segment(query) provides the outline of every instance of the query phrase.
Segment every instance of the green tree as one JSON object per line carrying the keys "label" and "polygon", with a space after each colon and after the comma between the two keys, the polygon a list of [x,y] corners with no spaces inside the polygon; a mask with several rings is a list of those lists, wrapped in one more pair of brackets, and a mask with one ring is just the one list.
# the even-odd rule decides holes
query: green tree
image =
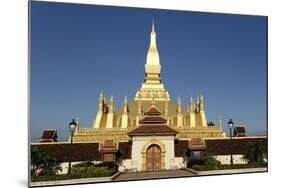
{"label": "green tree", "polygon": [[265,153],[266,153],[264,148],[262,144],[259,142],[249,142],[246,146],[246,150],[244,155],[243,158],[248,160],[249,163],[262,162],[264,162],[264,157]]}
{"label": "green tree", "polygon": [[51,157],[47,152],[39,150],[38,147],[32,147],[31,152],[31,174],[32,176],[45,175],[54,175],[58,173],[58,171],[62,171],[62,169],[54,158]]}
{"label": "green tree", "polygon": [[121,165],[122,163],[124,154],[120,151],[118,150],[115,154],[115,160],[116,164]]}
{"label": "green tree", "polygon": [[208,122],[207,125],[210,126],[214,126],[216,125],[212,122]]}

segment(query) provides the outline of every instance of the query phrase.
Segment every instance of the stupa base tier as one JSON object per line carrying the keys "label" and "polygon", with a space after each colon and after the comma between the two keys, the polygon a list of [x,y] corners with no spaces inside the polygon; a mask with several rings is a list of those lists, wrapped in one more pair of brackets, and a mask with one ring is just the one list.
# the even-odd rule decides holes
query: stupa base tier
{"label": "stupa base tier", "polygon": [[[76,142],[99,142],[107,140],[111,140],[120,142],[121,141],[126,141],[130,140],[130,138],[127,133],[136,127],[131,127],[133,128],[123,129],[119,128],[105,129],[107,128],[101,129],[85,128],[81,128],[74,134],[73,141]],[[192,128],[192,127],[179,128],[171,127],[174,129],[178,131],[179,132],[176,137],[177,139],[182,140],[188,140],[194,138],[222,138],[226,137],[225,132],[221,130],[217,127],[196,127]]]}

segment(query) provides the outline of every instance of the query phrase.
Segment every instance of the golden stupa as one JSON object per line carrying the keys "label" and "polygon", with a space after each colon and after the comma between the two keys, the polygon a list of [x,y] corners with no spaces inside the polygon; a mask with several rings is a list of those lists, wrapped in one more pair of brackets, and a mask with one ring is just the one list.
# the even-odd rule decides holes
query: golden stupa
{"label": "golden stupa", "polygon": [[148,50],[145,68],[145,75],[144,82],[141,87],[136,93],[135,97],[132,101],[128,101],[127,97],[124,98],[123,106],[119,109],[115,111],[114,106],[114,99],[112,95],[108,103],[101,92],[99,99],[98,111],[97,112],[93,122],[91,128],[83,128],[79,126],[74,133],[73,142],[100,142],[106,140],[113,140],[118,142],[123,141],[127,141],[130,139],[127,133],[139,126],[139,121],[143,116],[143,112],[146,111],[153,102],[161,112],[162,117],[166,119],[168,126],[178,131],[176,138],[180,140],[189,140],[192,138],[218,138],[227,137],[223,130],[221,121],[220,119],[217,125],[208,126],[205,112],[204,99],[202,94],[194,100],[190,97],[189,107],[186,109],[182,107],[181,100],[179,97],[178,101],[171,101],[169,93],[165,88],[160,76],[161,70],[160,60],[156,42],[156,38],[155,25],[153,20],[152,29],[150,36],[150,45]]}

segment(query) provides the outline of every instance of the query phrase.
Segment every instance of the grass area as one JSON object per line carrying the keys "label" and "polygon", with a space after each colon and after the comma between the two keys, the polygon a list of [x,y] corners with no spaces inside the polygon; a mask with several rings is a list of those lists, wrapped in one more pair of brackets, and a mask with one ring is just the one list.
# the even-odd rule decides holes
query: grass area
{"label": "grass area", "polygon": [[91,163],[79,163],[81,164],[73,165],[72,170],[72,174],[53,175],[47,176],[32,176],[31,179],[32,182],[49,181],[64,180],[75,179],[84,178],[103,177],[107,177],[111,176],[117,172],[119,170],[118,169],[117,165],[113,164],[105,164],[95,165]]}
{"label": "grass area", "polygon": [[235,169],[239,169],[254,168],[258,168],[267,167],[267,163],[251,163],[247,164],[242,164],[226,165],[213,166],[203,165],[193,165],[191,168],[197,171],[202,171],[219,170]]}

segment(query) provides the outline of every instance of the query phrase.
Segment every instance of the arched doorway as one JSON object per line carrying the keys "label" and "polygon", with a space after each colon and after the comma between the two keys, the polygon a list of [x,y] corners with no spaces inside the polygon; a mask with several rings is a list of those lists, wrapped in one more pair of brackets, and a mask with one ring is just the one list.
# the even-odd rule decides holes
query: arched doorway
{"label": "arched doorway", "polygon": [[161,150],[159,146],[155,144],[154,144],[150,146],[149,146],[146,152],[146,170],[148,171],[152,171],[161,170]]}

